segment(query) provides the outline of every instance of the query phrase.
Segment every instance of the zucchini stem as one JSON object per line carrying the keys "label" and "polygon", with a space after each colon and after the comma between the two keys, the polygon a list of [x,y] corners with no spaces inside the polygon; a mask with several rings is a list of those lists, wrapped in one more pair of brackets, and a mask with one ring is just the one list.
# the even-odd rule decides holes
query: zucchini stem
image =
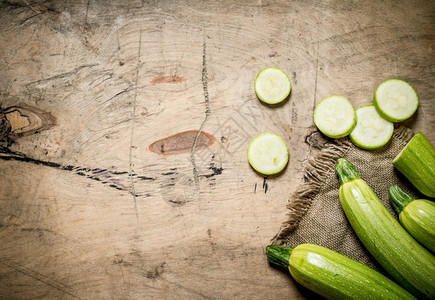
{"label": "zucchini stem", "polygon": [[283,268],[288,269],[290,256],[292,251],[295,247],[279,246],[274,245],[270,245],[266,247],[267,260],[272,264]]}
{"label": "zucchini stem", "polygon": [[344,158],[339,158],[337,161],[335,168],[336,173],[337,173],[340,184],[341,185],[348,182],[358,179],[360,179],[360,175],[359,174],[355,168],[349,161]]}
{"label": "zucchini stem", "polygon": [[411,202],[416,199],[412,197],[412,196],[408,194],[402,189],[397,185],[391,185],[389,189],[389,195],[390,201],[394,209],[398,215],[399,215],[404,208]]}

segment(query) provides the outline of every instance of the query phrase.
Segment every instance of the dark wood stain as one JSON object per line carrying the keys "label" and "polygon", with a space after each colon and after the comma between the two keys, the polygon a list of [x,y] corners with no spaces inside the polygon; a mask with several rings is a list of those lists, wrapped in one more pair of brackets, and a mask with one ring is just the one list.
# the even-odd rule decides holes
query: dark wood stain
{"label": "dark wood stain", "polygon": [[146,272],[145,276],[149,279],[155,280],[156,279],[162,275],[164,273],[165,269],[166,262],[164,261],[159,265],[154,268],[154,269],[147,272]]}
{"label": "dark wood stain", "polygon": [[137,179],[144,180],[154,180],[154,178],[153,177],[143,176],[136,176]]}
{"label": "dark wood stain", "polygon": [[208,169],[212,170],[212,173],[203,175],[205,178],[210,178],[214,176],[222,174],[223,169],[222,167],[218,167],[212,166]]}
{"label": "dark wood stain", "polygon": [[269,177],[265,176],[263,180],[263,185],[264,193],[267,193],[268,189],[268,187],[267,178]]}
{"label": "dark wood stain", "polygon": [[154,85],[161,84],[178,84],[187,81],[187,79],[185,76],[181,75],[158,75],[156,76],[150,80],[150,84]]}
{"label": "dark wood stain", "polygon": [[153,152],[165,156],[174,155],[178,154],[187,153],[191,151],[196,138],[197,138],[195,150],[203,149],[209,147],[214,144],[215,140],[214,136],[210,134],[203,131],[200,132],[198,138],[197,137],[199,130],[189,130],[172,135],[156,141],[149,145],[148,149]]}

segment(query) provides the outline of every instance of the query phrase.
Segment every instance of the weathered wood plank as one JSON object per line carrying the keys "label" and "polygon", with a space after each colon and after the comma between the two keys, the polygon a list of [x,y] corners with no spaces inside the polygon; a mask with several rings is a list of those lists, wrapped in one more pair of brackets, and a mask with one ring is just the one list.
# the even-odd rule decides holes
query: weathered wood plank
{"label": "weathered wood plank", "polygon": [[[0,3],[0,121],[0,298],[129,299],[312,299],[314,295],[298,286],[287,274],[268,266],[263,250],[286,217],[285,206],[289,195],[301,181],[306,160],[328,141],[316,131],[311,119],[313,108],[325,95],[340,94],[347,96],[356,107],[369,104],[379,82],[392,77],[401,77],[414,85],[421,99],[418,113],[405,124],[413,129],[423,131],[431,141],[435,141],[433,66],[434,15],[435,7],[432,1],[417,0],[399,4],[394,1],[341,2],[332,0],[323,2],[289,1],[187,1],[75,1],[71,2],[9,1]],[[265,179],[253,171],[246,160],[246,148],[251,138],[264,131],[273,131],[286,139],[290,150],[290,162],[283,174]],[[256,99],[253,87],[255,76],[265,66],[278,66],[289,74],[293,87],[289,100],[277,107],[265,106]]]}

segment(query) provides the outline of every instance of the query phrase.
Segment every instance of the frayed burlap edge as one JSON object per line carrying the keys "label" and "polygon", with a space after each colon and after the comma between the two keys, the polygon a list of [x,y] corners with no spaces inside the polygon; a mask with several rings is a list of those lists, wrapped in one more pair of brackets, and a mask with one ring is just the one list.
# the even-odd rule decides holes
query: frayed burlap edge
{"label": "frayed burlap edge", "polygon": [[[272,238],[271,243],[277,245],[285,245],[286,239],[297,227],[300,221],[310,207],[313,200],[319,193],[325,181],[334,169],[337,159],[345,156],[347,152],[355,148],[355,147],[348,137],[343,139],[337,140],[333,143],[322,149],[321,152],[309,160],[304,172],[304,183],[299,186],[291,196],[286,207],[289,212],[287,213],[288,219],[281,226],[277,234]],[[408,142],[413,135],[412,129],[402,126],[398,126],[393,133],[392,139],[398,138]]]}

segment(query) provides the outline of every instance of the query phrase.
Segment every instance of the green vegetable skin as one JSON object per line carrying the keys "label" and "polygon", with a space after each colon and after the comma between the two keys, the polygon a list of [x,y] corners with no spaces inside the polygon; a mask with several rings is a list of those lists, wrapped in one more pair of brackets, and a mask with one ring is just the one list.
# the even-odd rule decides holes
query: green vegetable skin
{"label": "green vegetable skin", "polygon": [[289,269],[291,276],[299,283],[309,289],[329,299],[415,299],[412,295],[388,278],[365,265],[359,262],[327,248],[318,245],[308,244],[301,244],[294,248],[270,245],[266,249],[268,261],[273,264]]}
{"label": "green vegetable skin", "polygon": [[404,191],[398,185],[394,185],[389,188],[389,195],[392,205],[399,216],[399,220],[403,227],[419,242],[435,253],[435,203],[425,199],[416,199],[412,197]]}
{"label": "green vegetable skin", "polygon": [[423,194],[428,197],[435,197],[435,148],[425,136],[422,132],[418,132],[408,143],[392,162],[393,165]]}
{"label": "green vegetable skin", "polygon": [[340,181],[339,198],[345,214],[358,237],[371,254],[398,283],[418,298],[435,298],[435,257],[427,250],[412,238],[399,223],[382,204],[377,196],[364,180],[362,180],[353,165],[345,159],[341,158],[337,161],[335,169]]}

